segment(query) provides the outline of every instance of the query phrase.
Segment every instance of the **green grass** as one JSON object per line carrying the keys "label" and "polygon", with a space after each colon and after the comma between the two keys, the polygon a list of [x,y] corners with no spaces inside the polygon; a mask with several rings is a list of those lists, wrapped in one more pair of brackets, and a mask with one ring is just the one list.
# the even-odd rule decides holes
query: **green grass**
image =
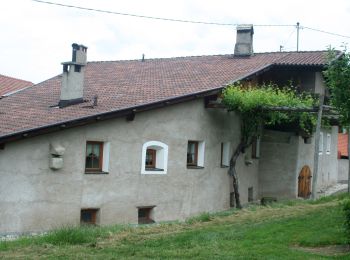
{"label": "green grass", "polygon": [[0,243],[0,258],[11,259],[16,258],[35,259],[39,258],[54,259],[113,259],[117,258],[128,259],[193,259],[302,259],[327,259],[331,258],[344,259],[350,259],[350,254],[328,256],[324,253],[308,252],[300,249],[304,247],[320,247],[332,245],[343,245],[347,242],[343,226],[344,218],[340,202],[347,197],[342,196],[327,197],[315,202],[299,200],[274,203],[266,207],[254,205],[242,210],[231,210],[212,214],[203,213],[182,223],[177,222],[135,227],[126,226],[69,228],[63,228],[40,237],[26,238]]}

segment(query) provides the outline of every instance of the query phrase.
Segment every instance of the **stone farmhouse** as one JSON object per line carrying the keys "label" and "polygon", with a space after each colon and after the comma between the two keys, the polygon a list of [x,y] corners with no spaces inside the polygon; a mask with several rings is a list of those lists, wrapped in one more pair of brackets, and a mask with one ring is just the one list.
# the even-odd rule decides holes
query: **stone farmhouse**
{"label": "stone farmhouse", "polygon": [[[260,53],[253,53],[253,26],[240,26],[237,30],[237,38],[234,54],[157,59],[87,62],[87,47],[73,43],[72,61],[62,63],[63,73],[0,100],[0,233],[29,232],[48,230],[63,226],[90,223],[102,225],[121,223],[147,223],[174,220],[181,220],[202,212],[212,212],[227,209],[232,205],[232,181],[228,173],[229,159],[240,138],[240,122],[237,114],[215,105],[219,100],[222,89],[229,84],[238,81],[248,84],[271,82],[281,85],[291,82],[303,90],[319,93],[325,89],[321,71],[325,68],[327,52],[323,51]],[[305,138],[293,129],[265,129],[258,141],[239,158],[237,168],[240,180],[241,201],[247,203],[268,196],[284,198],[308,197],[313,169],[314,137]],[[337,182],[337,126],[322,130],[318,184],[319,189]]]}

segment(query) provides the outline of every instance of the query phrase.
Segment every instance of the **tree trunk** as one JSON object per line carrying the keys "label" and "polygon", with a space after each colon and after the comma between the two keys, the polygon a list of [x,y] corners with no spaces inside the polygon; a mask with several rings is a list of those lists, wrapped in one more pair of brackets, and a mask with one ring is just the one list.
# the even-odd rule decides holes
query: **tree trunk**
{"label": "tree trunk", "polygon": [[232,176],[233,182],[233,189],[235,200],[236,208],[237,208],[241,209],[242,207],[240,200],[239,187],[239,181],[237,173],[235,166],[238,158],[241,153],[242,152],[248,147],[252,144],[252,139],[250,142],[246,142],[243,140],[242,139],[236,148],[235,151],[232,156],[230,160],[229,175]]}

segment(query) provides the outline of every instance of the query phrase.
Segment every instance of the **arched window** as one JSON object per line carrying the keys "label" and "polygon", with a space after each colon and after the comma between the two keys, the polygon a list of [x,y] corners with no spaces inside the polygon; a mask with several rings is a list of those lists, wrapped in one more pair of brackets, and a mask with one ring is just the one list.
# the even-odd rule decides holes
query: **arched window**
{"label": "arched window", "polygon": [[144,142],[142,149],[142,153],[141,174],[165,174],[167,173],[168,151],[168,146],[165,144],[161,142],[157,141],[149,141],[145,143]]}

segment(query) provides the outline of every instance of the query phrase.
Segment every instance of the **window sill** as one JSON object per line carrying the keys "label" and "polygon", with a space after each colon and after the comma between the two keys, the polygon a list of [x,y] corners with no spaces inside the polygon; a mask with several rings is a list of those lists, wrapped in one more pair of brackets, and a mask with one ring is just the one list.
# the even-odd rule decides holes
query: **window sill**
{"label": "window sill", "polygon": [[229,166],[227,165],[222,165],[219,167],[224,168],[229,168]]}
{"label": "window sill", "polygon": [[165,169],[151,168],[147,168],[149,169],[145,169],[141,171],[141,174],[148,175],[153,175],[151,174],[159,175],[163,175],[167,174],[167,171],[163,170]]}
{"label": "window sill", "polygon": [[154,168],[146,168],[145,171],[164,171],[164,169]]}
{"label": "window sill", "polygon": [[85,171],[85,174],[88,174],[101,175],[99,174],[104,175],[109,174],[109,172],[99,171]]}
{"label": "window sill", "polygon": [[187,165],[187,169],[204,169],[204,167],[200,166],[191,165]]}

